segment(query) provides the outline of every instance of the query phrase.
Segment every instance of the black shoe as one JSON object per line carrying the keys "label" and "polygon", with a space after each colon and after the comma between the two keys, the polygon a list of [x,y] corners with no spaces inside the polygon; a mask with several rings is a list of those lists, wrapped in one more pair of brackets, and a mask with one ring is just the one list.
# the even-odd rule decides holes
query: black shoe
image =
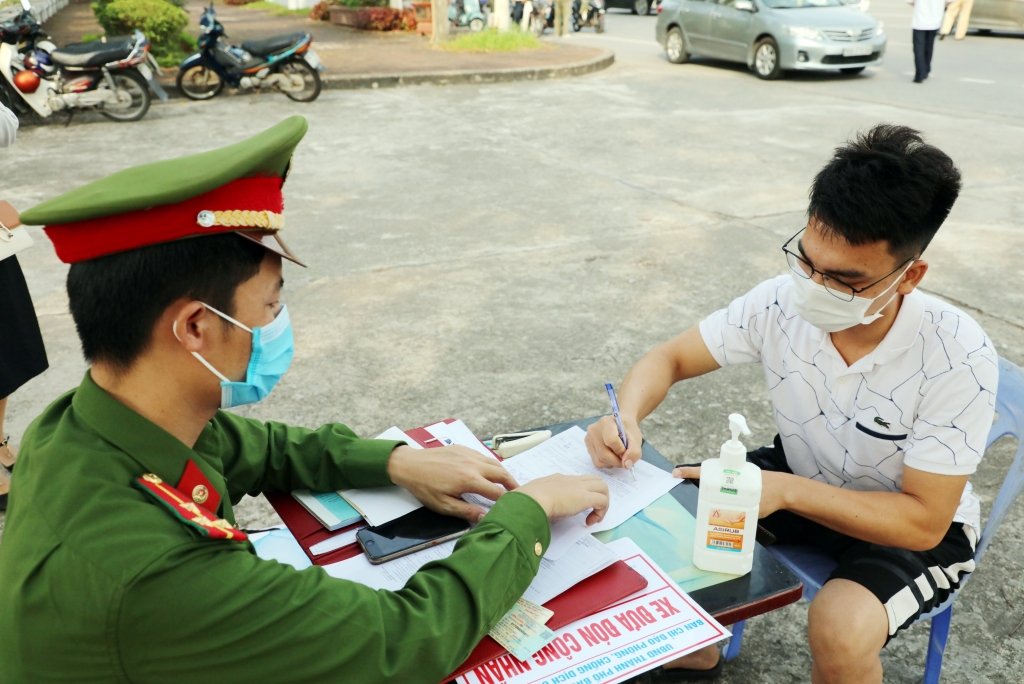
{"label": "black shoe", "polygon": [[938,37],[938,38],[941,42],[945,38],[947,34],[942,34],[940,33]]}
{"label": "black shoe", "polygon": [[651,670],[629,680],[624,684],[672,684],[677,682],[702,681],[717,679],[722,673],[725,658],[720,654],[717,664],[712,669],[701,670],[682,668],[665,669],[661,667]]}
{"label": "black shoe", "polygon": [[924,79],[922,78],[915,78],[913,81],[913,83],[917,83],[918,84],[923,83]]}

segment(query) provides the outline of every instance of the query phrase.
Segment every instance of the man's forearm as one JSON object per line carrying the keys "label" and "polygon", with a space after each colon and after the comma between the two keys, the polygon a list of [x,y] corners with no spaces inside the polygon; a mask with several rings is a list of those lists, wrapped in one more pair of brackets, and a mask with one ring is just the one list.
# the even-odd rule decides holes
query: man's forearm
{"label": "man's forearm", "polygon": [[920,499],[910,494],[899,492],[860,491],[845,489],[792,474],[773,473],[769,476],[786,478],[781,486],[784,496],[783,508],[851,537],[872,543],[915,551],[930,550],[940,542],[951,520],[937,520]]}
{"label": "man's forearm", "polygon": [[622,383],[618,396],[623,419],[638,423],[653,411],[665,398],[675,380],[672,376],[672,363],[662,349],[662,345],[650,351],[630,369]]}
{"label": "man's forearm", "polygon": [[693,326],[675,338],[655,347],[633,366],[625,378],[619,392],[619,401],[623,419],[639,422],[656,409],[665,398],[670,388],[677,382],[704,374],[720,367],[708,349],[697,326]]}

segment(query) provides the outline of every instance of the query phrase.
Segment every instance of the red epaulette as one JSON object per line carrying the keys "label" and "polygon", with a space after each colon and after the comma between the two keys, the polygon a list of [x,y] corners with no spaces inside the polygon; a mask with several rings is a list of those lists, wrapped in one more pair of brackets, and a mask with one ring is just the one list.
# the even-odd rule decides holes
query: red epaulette
{"label": "red epaulette", "polygon": [[205,508],[195,503],[178,490],[164,482],[156,475],[147,473],[133,482],[136,487],[147,493],[159,502],[181,521],[191,526],[203,535],[211,538],[244,541],[248,539],[247,535],[234,527],[226,520],[216,517]]}

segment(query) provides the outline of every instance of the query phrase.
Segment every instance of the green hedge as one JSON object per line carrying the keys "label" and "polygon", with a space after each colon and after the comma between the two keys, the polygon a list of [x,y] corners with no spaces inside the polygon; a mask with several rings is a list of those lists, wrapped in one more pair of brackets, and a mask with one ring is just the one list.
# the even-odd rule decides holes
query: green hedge
{"label": "green hedge", "polygon": [[187,55],[187,51],[194,48],[195,40],[182,31],[189,22],[187,12],[164,0],[100,0],[91,5],[94,14],[108,36],[127,35],[137,30],[142,31],[151,42],[151,51],[160,63],[165,66],[174,66]]}

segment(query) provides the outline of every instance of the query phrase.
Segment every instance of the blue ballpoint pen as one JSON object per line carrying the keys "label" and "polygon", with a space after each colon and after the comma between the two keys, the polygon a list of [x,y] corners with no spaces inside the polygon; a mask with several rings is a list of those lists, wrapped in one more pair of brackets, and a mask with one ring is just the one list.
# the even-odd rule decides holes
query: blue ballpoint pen
{"label": "blue ballpoint pen", "polygon": [[[611,383],[606,383],[605,385],[609,398],[614,419],[615,419],[619,435],[624,447],[628,449],[628,440],[619,413],[619,408],[615,391]],[[634,481],[637,480],[632,468],[629,469]]]}

